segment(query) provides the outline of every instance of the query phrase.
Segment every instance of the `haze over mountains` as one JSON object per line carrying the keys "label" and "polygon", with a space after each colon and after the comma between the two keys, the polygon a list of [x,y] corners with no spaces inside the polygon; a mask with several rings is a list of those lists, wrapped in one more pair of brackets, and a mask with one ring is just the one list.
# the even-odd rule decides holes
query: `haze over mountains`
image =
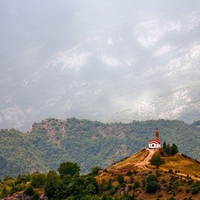
{"label": "haze over mountains", "polygon": [[1,97],[0,106],[0,127],[5,128],[14,128],[25,130],[34,122],[50,117],[59,118],[77,117],[110,122],[115,121],[128,122],[134,120],[163,119],[179,119],[189,123],[200,119],[200,70],[199,66],[200,56],[200,2],[196,0],[192,1],[178,1],[150,0],[141,2],[128,0],[124,1],[114,0],[105,1],[79,0],[42,1],[34,0],[26,1],[2,0],[0,10],[0,24],[1,28],[0,41],[0,93]]}

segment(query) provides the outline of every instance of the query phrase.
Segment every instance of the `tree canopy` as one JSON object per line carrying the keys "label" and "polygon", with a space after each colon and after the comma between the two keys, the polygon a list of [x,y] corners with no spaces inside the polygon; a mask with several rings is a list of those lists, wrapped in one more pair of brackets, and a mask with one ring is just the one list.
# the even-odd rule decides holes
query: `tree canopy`
{"label": "tree canopy", "polygon": [[63,162],[65,163],[61,163],[58,169],[59,175],[60,173],[61,180],[65,175],[69,175],[74,176],[75,174],[79,174],[80,170],[80,168],[76,163],[68,162]]}

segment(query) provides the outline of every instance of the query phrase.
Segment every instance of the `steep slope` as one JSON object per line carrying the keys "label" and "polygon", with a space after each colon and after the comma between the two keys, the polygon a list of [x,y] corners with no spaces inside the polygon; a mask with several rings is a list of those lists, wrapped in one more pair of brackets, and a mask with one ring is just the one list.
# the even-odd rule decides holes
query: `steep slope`
{"label": "steep slope", "polygon": [[37,154],[33,145],[32,145],[28,142],[27,135],[18,131],[17,131],[13,129],[9,130],[0,130],[0,177],[9,176],[15,176],[20,173],[28,173],[36,171],[40,171],[45,169],[45,166],[43,162]]}

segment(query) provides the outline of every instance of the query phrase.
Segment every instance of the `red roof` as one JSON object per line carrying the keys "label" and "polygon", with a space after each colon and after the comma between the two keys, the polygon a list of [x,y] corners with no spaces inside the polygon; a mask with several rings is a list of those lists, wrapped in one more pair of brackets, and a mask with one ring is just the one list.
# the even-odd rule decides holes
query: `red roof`
{"label": "red roof", "polygon": [[155,139],[148,142],[151,143],[157,143],[161,144],[161,141],[159,139]]}

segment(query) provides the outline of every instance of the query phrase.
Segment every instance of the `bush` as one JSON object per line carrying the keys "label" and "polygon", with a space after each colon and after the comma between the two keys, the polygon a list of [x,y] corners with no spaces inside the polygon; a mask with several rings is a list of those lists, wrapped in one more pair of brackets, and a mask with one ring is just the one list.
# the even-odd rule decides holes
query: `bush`
{"label": "bush", "polygon": [[146,178],[146,182],[148,182],[153,181],[158,182],[158,181],[155,175],[151,174]]}
{"label": "bush", "polygon": [[65,163],[61,163],[58,169],[58,171],[60,174],[61,180],[65,175],[70,174],[72,176],[76,175],[74,174],[79,174],[80,170],[80,168],[76,163],[68,162],[63,162]]}
{"label": "bush", "polygon": [[37,193],[35,193],[31,198],[30,200],[39,200],[40,198],[39,194]]}
{"label": "bush", "polygon": [[33,196],[35,193],[35,191],[34,191],[32,186],[30,186],[26,188],[24,192],[25,194],[29,196]]}
{"label": "bush", "polygon": [[119,176],[118,178],[118,182],[121,186],[122,183],[124,183],[124,177],[123,176]]}
{"label": "bush", "polygon": [[136,181],[133,186],[133,189],[139,188],[140,187],[140,183],[137,181]]}
{"label": "bush", "polygon": [[128,171],[126,174],[126,176],[131,176],[133,173],[134,172]]}
{"label": "bush", "polygon": [[149,193],[154,193],[160,188],[159,184],[155,181],[149,181],[151,182],[147,182],[146,185],[146,192]]}
{"label": "bush", "polygon": [[149,193],[155,193],[160,187],[158,183],[158,181],[155,175],[151,174],[146,178],[146,185],[145,183],[146,187],[146,192]]}
{"label": "bush", "polygon": [[164,159],[162,159],[160,155],[154,154],[150,160],[150,164],[153,165],[157,166],[157,167],[163,164],[164,164]]}

